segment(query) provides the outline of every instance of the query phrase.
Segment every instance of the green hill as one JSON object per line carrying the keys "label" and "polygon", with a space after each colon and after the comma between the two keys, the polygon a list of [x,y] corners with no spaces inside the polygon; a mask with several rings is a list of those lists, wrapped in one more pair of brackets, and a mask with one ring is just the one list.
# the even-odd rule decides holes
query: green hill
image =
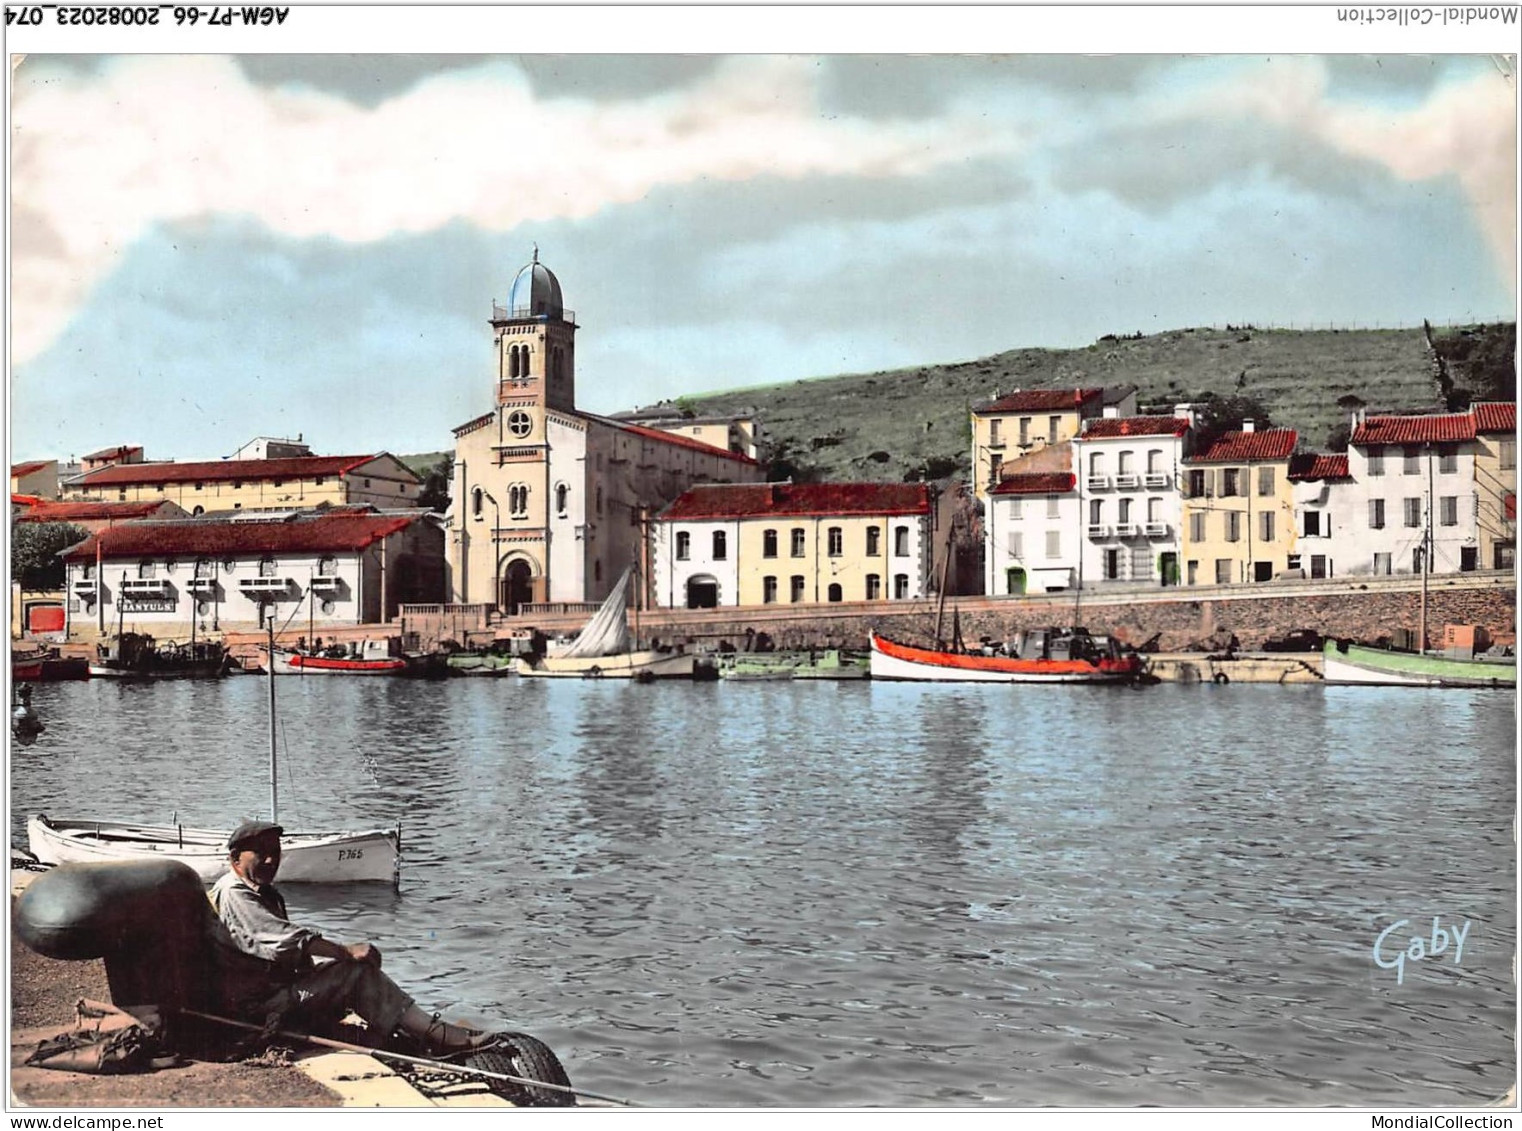
{"label": "green hill", "polygon": [[1443,367],[1428,349],[1423,330],[1289,331],[1251,328],[1187,329],[1146,336],[1106,337],[1086,348],[1065,350],[1018,349],[971,361],[803,380],[787,384],[681,398],[681,406],[700,416],[755,412],[761,416],[777,472],[811,478],[893,480],[967,472],[970,455],[969,407],[1018,389],[1132,384],[1138,389],[1138,404],[1170,411],[1174,403],[1232,396],[1252,398],[1266,409],[1274,425],[1297,428],[1302,448],[1326,450],[1349,414],[1338,399],[1355,396],[1371,411],[1439,411],[1475,398],[1515,399],[1515,324],[1434,331]]}

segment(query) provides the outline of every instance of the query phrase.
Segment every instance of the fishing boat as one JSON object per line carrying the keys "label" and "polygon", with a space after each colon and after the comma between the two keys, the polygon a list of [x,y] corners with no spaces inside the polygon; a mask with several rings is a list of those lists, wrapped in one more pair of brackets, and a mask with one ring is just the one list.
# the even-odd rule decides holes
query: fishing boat
{"label": "fishing boat", "polygon": [[987,644],[976,650],[921,647],[896,641],[870,632],[870,672],[872,679],[947,682],[1040,683],[1130,683],[1143,676],[1142,657],[1125,650],[1112,637],[1091,635],[1084,628],[1052,628],[1019,633],[1006,644]]}
{"label": "fishing boat", "polygon": [[377,675],[399,675],[408,672],[409,660],[395,651],[392,641],[367,639],[350,645],[336,645],[321,651],[308,651],[275,647],[266,649],[266,655],[272,657],[274,674]]}
{"label": "fishing boat", "polygon": [[866,656],[835,649],[819,651],[795,652],[746,652],[720,653],[718,660],[718,675],[721,679],[737,681],[774,680],[840,680],[865,679],[870,675]]}
{"label": "fishing boat", "polygon": [[[36,813],[27,822],[29,852],[44,865],[117,860],[170,859],[186,862],[209,885],[226,870],[228,830],[95,819],[55,820]],[[283,856],[280,873],[281,882],[339,883],[365,881],[399,882],[400,828],[328,832],[288,832],[282,835]],[[274,670],[268,672],[270,820],[278,823],[278,768]],[[274,652],[273,624],[270,625],[268,651]]]}
{"label": "fishing boat", "polygon": [[[213,883],[226,871],[228,831],[173,825],[152,825],[96,820],[55,820],[38,813],[27,820],[28,850],[43,864],[87,863],[150,858],[174,859],[190,865],[207,886]],[[287,833],[282,836],[281,882],[316,882],[325,883],[367,881],[394,882],[399,848],[399,832],[393,830],[359,833]]]}
{"label": "fishing boat", "polygon": [[514,668],[518,675],[533,678],[614,678],[644,680],[693,677],[696,656],[682,650],[636,649],[627,624],[628,596],[633,570],[626,568],[601,606],[576,637],[567,645],[547,648],[542,654],[514,659]]}
{"label": "fishing boat", "polygon": [[90,675],[88,661],[81,657],[62,658],[55,649],[44,649],[26,653],[12,652],[12,673],[13,683],[30,682],[46,682],[67,680],[86,679]]}
{"label": "fishing boat", "polygon": [[1331,684],[1358,684],[1391,686],[1516,688],[1516,656],[1464,658],[1433,653],[1395,651],[1356,644],[1349,641],[1327,640],[1323,652],[1323,671],[1325,682]]}
{"label": "fishing boat", "polygon": [[182,643],[168,642],[160,644],[150,635],[131,632],[122,632],[98,644],[96,657],[87,662],[88,674],[91,678],[146,679],[179,678],[218,678],[225,674],[229,664],[228,650],[221,643],[203,640]]}

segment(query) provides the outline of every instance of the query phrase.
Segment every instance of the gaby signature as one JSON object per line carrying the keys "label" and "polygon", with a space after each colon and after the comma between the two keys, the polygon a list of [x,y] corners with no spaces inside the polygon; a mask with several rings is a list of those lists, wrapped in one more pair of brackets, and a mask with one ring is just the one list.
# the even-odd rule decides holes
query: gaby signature
{"label": "gaby signature", "polygon": [[1403,983],[1405,963],[1409,960],[1415,962],[1438,956],[1446,952],[1452,942],[1454,948],[1453,962],[1460,965],[1464,946],[1471,924],[1467,919],[1460,928],[1455,921],[1451,929],[1442,928],[1439,916],[1433,916],[1430,937],[1411,934],[1409,944],[1401,948],[1397,945],[1405,936],[1390,941],[1390,936],[1409,923],[1407,919],[1398,920],[1382,931],[1374,942],[1373,955],[1375,964],[1382,969],[1395,969],[1397,973],[1397,984]]}

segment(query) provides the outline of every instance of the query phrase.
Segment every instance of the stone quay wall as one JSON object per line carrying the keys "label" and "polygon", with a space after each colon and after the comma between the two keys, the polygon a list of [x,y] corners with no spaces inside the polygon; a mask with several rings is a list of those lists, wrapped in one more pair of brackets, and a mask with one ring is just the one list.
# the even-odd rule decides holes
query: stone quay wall
{"label": "stone quay wall", "polygon": [[[949,638],[955,612],[965,641],[1007,639],[1020,629],[1078,624],[1138,647],[1156,637],[1155,650],[1162,652],[1209,652],[1222,650],[1235,638],[1239,650],[1258,650],[1265,642],[1297,629],[1312,629],[1326,636],[1374,642],[1418,627],[1421,585],[1418,577],[1365,578],[1198,589],[1106,589],[1037,597],[948,597],[942,610],[938,601],[846,603],[695,610],[645,609],[629,616],[641,643],[729,645],[745,651],[759,643],[779,649],[838,647],[866,649],[868,630],[907,640],[933,640],[939,611],[942,637]],[[1434,577],[1429,581],[1428,640],[1438,648],[1444,624],[1483,624],[1499,644],[1515,642],[1516,576],[1508,570]],[[548,635],[574,634],[588,619],[585,611],[496,618],[490,626],[461,635],[457,625],[404,610],[403,625],[428,650],[448,639],[471,647],[535,629]]]}

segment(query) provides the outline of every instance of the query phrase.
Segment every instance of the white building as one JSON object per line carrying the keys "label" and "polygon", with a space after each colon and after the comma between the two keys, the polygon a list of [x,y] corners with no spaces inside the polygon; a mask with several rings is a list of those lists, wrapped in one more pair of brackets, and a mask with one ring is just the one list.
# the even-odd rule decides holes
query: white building
{"label": "white building", "polygon": [[1187,410],[1175,416],[1104,417],[1085,421],[1083,432],[1073,441],[1083,525],[1081,574],[1087,586],[1108,582],[1129,582],[1168,585],[1179,584],[1180,535],[1180,473],[1191,423]]}
{"label": "white building", "polygon": [[1323,579],[1338,576],[1337,556],[1344,547],[1350,556],[1342,562],[1343,569],[1352,563],[1358,540],[1357,530],[1365,517],[1359,506],[1363,499],[1349,475],[1349,457],[1345,454],[1305,453],[1292,458],[1288,477],[1292,487],[1297,540],[1295,553],[1289,558],[1289,570],[1309,579]]}
{"label": "white building", "polygon": [[1061,592],[1079,584],[1083,533],[1080,498],[1071,466],[1074,452],[1070,441],[1039,449],[1011,464],[986,498],[984,591],[990,595],[1019,595]]}
{"label": "white building", "polygon": [[444,584],[444,536],[438,516],[425,511],[380,513],[372,508],[339,508],[332,511],[292,513],[276,519],[228,518],[125,522],[100,530],[65,552],[69,638],[86,639],[125,630],[166,638],[190,638],[193,620],[196,633],[257,629],[264,609],[272,609],[278,624],[322,629],[390,620],[403,603],[440,602]]}

